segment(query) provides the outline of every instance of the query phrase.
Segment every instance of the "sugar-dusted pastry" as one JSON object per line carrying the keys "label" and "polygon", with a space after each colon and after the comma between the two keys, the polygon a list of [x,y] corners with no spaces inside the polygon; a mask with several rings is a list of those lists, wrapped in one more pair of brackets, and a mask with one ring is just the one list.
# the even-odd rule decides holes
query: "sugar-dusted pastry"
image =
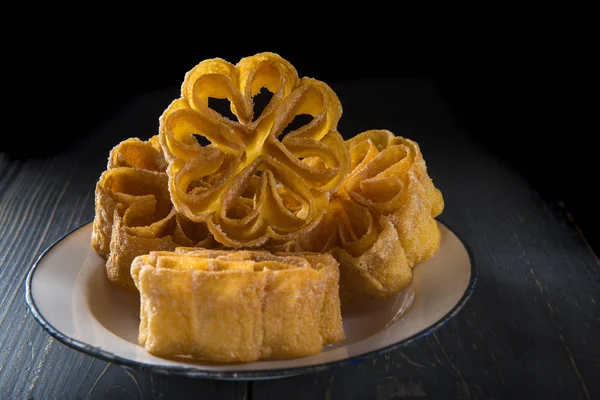
{"label": "sugar-dusted pastry", "polygon": [[444,204],[441,193],[433,184],[426,171],[426,166],[418,146],[414,141],[395,136],[389,130],[366,131],[345,142],[351,157],[351,170],[337,192],[332,195],[327,212],[318,225],[308,233],[283,245],[270,246],[274,250],[328,252],[340,262],[340,294],[343,304],[347,304],[357,296],[385,297],[395,294],[409,286],[412,279],[411,267],[431,257],[440,246],[440,231],[434,218],[442,212]]}
{"label": "sugar-dusted pastry", "polygon": [[107,169],[118,167],[131,167],[150,171],[161,172],[166,172],[167,163],[162,152],[157,135],[151,137],[148,141],[143,141],[138,138],[129,138],[121,142],[110,151]]}
{"label": "sugar-dusted pastry", "polygon": [[[329,195],[335,192],[349,171],[350,161],[348,150],[336,128],[342,113],[342,107],[334,91],[325,83],[311,78],[300,78],[292,65],[276,53],[262,53],[242,59],[235,65],[219,58],[202,61],[185,75],[180,98],[173,101],[160,117],[159,139],[168,164],[169,188],[172,201],[177,211],[193,221],[206,222],[214,238],[226,247],[239,248],[259,247],[269,241],[286,242],[308,232],[316,226],[327,208]],[[235,120],[222,115],[208,106],[210,98],[229,99]],[[261,114],[255,113],[253,99],[263,87],[273,94]],[[287,133],[286,128],[299,115],[308,115],[312,121]],[[202,146],[198,140],[199,135],[210,144]]]}
{"label": "sugar-dusted pastry", "polygon": [[218,362],[245,362],[263,359],[303,357],[322,351],[323,345],[340,341],[344,338],[338,288],[339,273],[338,264],[330,254],[274,254],[264,251],[203,250],[192,248],[180,248],[175,251],[158,251],[137,257],[132,264],[131,273],[140,294],[141,305],[140,312],[139,342],[151,353],[161,357],[186,356]]}
{"label": "sugar-dusted pastry", "polygon": [[[383,299],[407,288],[413,279],[413,266],[432,257],[440,245],[440,233],[435,219],[444,209],[444,199],[430,178],[418,144],[386,130],[369,130],[344,141],[337,128],[343,109],[335,92],[325,83],[308,77],[300,78],[294,66],[277,54],[266,52],[241,59],[236,65],[219,58],[203,60],[185,74],[179,96],[166,106],[158,121],[158,134],[145,142],[135,137],[122,141],[110,152],[107,167],[96,184],[92,246],[106,261],[107,278],[118,286],[140,293],[139,345],[158,357],[188,357],[222,364],[309,356],[323,351],[323,346],[344,340],[341,307],[362,295]],[[229,101],[229,112],[217,110],[214,100]],[[262,109],[257,98],[266,92],[272,94]]]}
{"label": "sugar-dusted pastry", "polygon": [[340,262],[340,297],[342,306],[348,304],[358,295],[366,295],[377,298],[382,298],[395,294],[408,287],[412,280],[412,271],[408,263],[396,229],[394,225],[392,216],[378,216],[366,207],[349,199],[337,197],[331,200],[328,212],[317,227],[309,234],[280,246],[273,246],[270,250],[294,252],[308,251],[332,254]]}
{"label": "sugar-dusted pastry", "polygon": [[434,218],[443,212],[444,202],[440,190],[436,188],[428,174],[425,162],[417,142],[398,136],[387,130],[370,130],[357,135],[346,141],[352,160],[352,170],[344,182],[340,190],[341,194],[369,208],[379,215],[394,215],[393,221],[397,230],[409,264],[413,266],[430,258],[439,248],[441,234]]}
{"label": "sugar-dusted pastry", "polygon": [[155,138],[147,142],[132,138],[122,142],[111,151],[107,170],[102,173],[96,185],[95,198],[95,213],[92,235],[92,246],[100,256],[106,259],[106,272],[110,281],[125,289],[132,291],[136,290],[130,272],[130,264],[136,256],[155,250],[171,250],[180,245],[192,246],[197,245],[211,246],[212,240],[205,224],[193,223],[181,215],[177,215],[170,200],[167,174],[163,172],[166,165]]}

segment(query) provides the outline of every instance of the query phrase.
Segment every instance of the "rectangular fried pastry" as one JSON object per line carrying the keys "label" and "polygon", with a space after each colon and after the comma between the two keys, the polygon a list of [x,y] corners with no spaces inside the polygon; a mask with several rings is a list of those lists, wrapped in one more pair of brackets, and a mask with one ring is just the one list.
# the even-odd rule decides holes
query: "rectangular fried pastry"
{"label": "rectangular fried pastry", "polygon": [[322,351],[323,345],[344,340],[339,298],[339,265],[332,256],[325,254],[299,253],[279,253],[275,255],[265,251],[202,250],[190,248],[179,248],[174,251],[157,251],[136,257],[131,266],[131,274],[141,298],[139,341],[149,352],[158,356],[187,356],[219,362],[247,362],[262,359],[289,358],[307,356]]}

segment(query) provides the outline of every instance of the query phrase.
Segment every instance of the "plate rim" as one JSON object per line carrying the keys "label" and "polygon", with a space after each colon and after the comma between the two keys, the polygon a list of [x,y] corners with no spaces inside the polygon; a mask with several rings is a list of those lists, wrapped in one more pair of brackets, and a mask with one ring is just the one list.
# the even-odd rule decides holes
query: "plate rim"
{"label": "plate rim", "polygon": [[38,266],[47,253],[74,232],[83,228],[93,222],[93,217],[68,231],[48,246],[37,258],[28,272],[25,282],[25,300],[34,318],[49,335],[68,347],[87,355],[128,368],[164,374],[170,376],[183,376],[191,378],[202,378],[232,380],[250,380],[288,377],[302,374],[318,372],[329,369],[338,369],[349,364],[359,364],[369,359],[406,346],[435,332],[458,314],[467,303],[474,291],[478,277],[478,270],[475,263],[475,257],[469,245],[456,230],[440,218],[436,218],[437,222],[442,224],[456,236],[467,252],[470,263],[470,277],[466,289],[456,304],[441,318],[432,325],[396,343],[361,354],[339,360],[315,365],[254,371],[240,370],[217,371],[203,370],[188,366],[159,366],[126,358],[71,337],[63,333],[48,322],[38,309],[31,291],[32,280]]}

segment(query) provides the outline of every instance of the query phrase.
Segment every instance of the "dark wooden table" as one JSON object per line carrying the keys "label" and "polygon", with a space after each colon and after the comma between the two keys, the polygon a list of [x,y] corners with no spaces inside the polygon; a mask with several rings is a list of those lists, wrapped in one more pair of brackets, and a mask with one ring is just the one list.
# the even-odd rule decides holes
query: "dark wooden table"
{"label": "dark wooden table", "polygon": [[339,130],[347,137],[368,129],[388,129],[420,143],[432,178],[444,195],[447,207],[439,219],[448,224],[470,245],[480,276],[471,300],[455,318],[427,337],[385,355],[334,370],[269,381],[241,382],[180,378],[124,368],[78,352],[53,339],[36,323],[24,300],[25,277],[30,267],[46,248],[74,228],[94,218],[94,184],[106,165],[109,148],[128,137],[148,138],[157,131],[159,114],[178,93],[176,89],[150,93],[133,101],[108,122],[66,152],[28,160],[15,160],[0,152],[0,398],[69,399],[73,398],[334,399],[446,398],[451,399],[600,399],[600,268],[597,260],[562,209],[544,199],[521,175],[462,132],[430,82],[419,80],[395,81],[373,81],[332,84],[345,108]]}

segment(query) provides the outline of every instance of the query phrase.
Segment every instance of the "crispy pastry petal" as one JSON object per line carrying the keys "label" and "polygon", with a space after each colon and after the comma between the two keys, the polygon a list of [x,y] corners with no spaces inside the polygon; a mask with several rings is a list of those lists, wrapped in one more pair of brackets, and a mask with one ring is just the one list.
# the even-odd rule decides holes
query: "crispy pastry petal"
{"label": "crispy pastry petal", "polygon": [[130,138],[121,142],[111,150],[109,154],[108,169],[119,167],[129,167],[158,172],[165,172],[167,167],[167,163],[163,155],[162,150],[158,141],[158,135],[155,135],[147,141],[143,141],[137,138]]}

